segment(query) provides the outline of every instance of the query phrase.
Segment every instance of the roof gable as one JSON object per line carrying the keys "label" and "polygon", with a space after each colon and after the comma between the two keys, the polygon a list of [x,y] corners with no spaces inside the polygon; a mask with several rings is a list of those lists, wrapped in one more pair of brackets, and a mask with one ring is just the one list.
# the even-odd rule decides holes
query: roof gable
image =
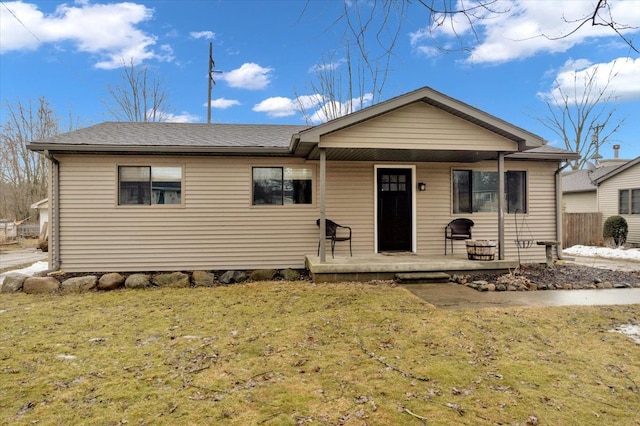
{"label": "roof gable", "polygon": [[428,87],[424,87],[415,91],[402,95],[319,125],[300,132],[299,136],[301,142],[319,143],[320,137],[371,119],[417,102],[422,102],[442,110],[517,143],[520,151],[545,145],[545,141],[540,137],[523,129],[460,101],[447,96]]}
{"label": "roof gable", "polygon": [[595,183],[598,185],[607,180],[627,170],[640,164],[640,156],[637,158],[617,167],[596,179]]}

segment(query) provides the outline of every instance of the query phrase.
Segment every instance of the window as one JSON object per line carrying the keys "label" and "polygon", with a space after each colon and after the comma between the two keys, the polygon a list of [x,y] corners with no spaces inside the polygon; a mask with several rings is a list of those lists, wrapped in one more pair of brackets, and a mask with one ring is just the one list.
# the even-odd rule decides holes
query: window
{"label": "window", "polygon": [[640,214],[640,187],[635,189],[629,189],[619,190],[619,214]]}
{"label": "window", "polygon": [[407,190],[407,186],[406,175],[382,174],[381,191],[386,192],[404,192]]}
{"label": "window", "polygon": [[258,167],[252,168],[253,194],[252,205],[278,205],[301,204],[312,204],[312,176],[313,172],[311,168]]}
{"label": "window", "polygon": [[[454,170],[452,178],[453,184],[453,213],[497,212],[498,206],[498,172],[491,172],[464,170]],[[508,213],[520,212],[527,213],[526,171],[506,171],[505,176],[505,195],[506,209]]]}
{"label": "window", "polygon": [[146,205],[169,204],[181,204],[182,180],[182,167],[130,166],[118,166],[118,180],[119,186],[118,205]]}

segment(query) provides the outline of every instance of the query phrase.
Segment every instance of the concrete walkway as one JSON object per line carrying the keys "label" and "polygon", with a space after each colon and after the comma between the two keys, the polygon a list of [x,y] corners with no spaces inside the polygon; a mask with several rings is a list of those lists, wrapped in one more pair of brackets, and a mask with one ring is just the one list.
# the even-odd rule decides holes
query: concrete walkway
{"label": "concrete walkway", "polygon": [[626,289],[561,290],[522,292],[481,292],[462,285],[451,283],[444,284],[409,284],[402,286],[417,296],[441,309],[458,310],[526,306],[533,307],[579,305],[615,305],[640,304],[640,288]]}
{"label": "concrete walkway", "polygon": [[[640,304],[640,288],[626,289],[557,290],[522,292],[481,292],[462,285],[451,283],[444,284],[408,284],[403,286],[419,297],[441,309],[458,310],[526,306],[540,306],[595,305],[617,305]],[[626,271],[640,271],[640,262],[587,257],[575,257],[570,263],[574,263],[590,267]]]}
{"label": "concrete walkway", "polygon": [[0,270],[8,268],[13,268],[22,265],[27,265],[43,260],[47,260],[48,254],[44,253],[40,250],[35,248],[29,248],[27,249],[12,250],[2,251],[0,248]]}

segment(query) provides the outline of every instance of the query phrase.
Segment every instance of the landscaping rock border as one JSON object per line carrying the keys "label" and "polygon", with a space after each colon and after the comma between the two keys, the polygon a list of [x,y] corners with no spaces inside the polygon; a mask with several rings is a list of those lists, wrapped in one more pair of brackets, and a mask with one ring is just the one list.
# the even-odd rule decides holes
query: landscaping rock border
{"label": "landscaping rock border", "polygon": [[212,287],[242,283],[272,280],[309,280],[308,272],[289,269],[278,270],[274,269],[259,269],[250,271],[205,271],[199,270],[187,272],[125,273],[110,272],[106,273],[74,273],[54,272],[44,276],[31,277],[18,273],[7,274],[0,289],[0,293],[13,293],[22,292],[30,294],[63,293],[78,293],[92,291],[109,291],[126,288],[130,289],[170,287],[175,288],[198,287]]}
{"label": "landscaping rock border", "polygon": [[452,276],[451,281],[480,291],[529,291],[552,290],[592,289],[633,288],[640,288],[640,272],[629,272],[592,268],[582,265],[558,264],[551,269],[542,264],[523,264],[517,270],[502,274],[477,272],[472,274],[460,274]]}

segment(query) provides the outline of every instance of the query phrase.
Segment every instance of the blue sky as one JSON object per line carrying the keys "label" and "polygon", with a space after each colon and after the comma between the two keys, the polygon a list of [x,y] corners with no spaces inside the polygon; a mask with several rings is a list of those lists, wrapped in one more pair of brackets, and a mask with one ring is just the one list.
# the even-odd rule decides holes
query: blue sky
{"label": "blue sky", "polygon": [[[298,95],[306,104],[311,116],[318,108],[316,71],[320,65],[333,67],[338,75],[346,70],[345,35],[344,21],[337,20],[343,10],[354,11],[354,1],[315,0],[263,1],[66,1],[1,1],[0,5],[0,99],[3,104],[46,97],[62,118],[71,112],[85,126],[113,119],[103,102],[109,101],[108,87],[120,83],[122,60],[145,64],[165,84],[172,109],[166,112],[172,121],[206,122],[208,49],[212,41],[218,73],[212,95],[212,122],[223,123],[305,124],[303,117],[296,109]],[[387,99],[426,85],[537,134],[558,147],[558,137],[534,118],[548,114],[543,99],[553,93],[555,82],[571,93],[575,82],[592,73],[602,83],[614,72],[607,93],[614,101],[603,106],[615,109],[614,121],[627,118],[620,131],[600,149],[605,158],[612,157],[612,144],[621,144],[621,158],[640,157],[640,57],[608,28],[585,26],[568,37],[554,41],[538,35],[566,34],[576,26],[565,22],[588,14],[595,2],[587,0],[496,2],[504,12],[473,23],[478,38],[474,38],[466,20],[455,20],[456,38],[449,24],[430,28],[427,14],[417,1],[408,7],[389,67],[389,73],[379,100]],[[610,0],[612,14],[618,22],[633,27],[622,33],[640,46],[640,0]],[[364,14],[376,3],[369,1],[356,3]],[[366,107],[372,100],[365,88],[362,95]],[[461,41],[467,49],[458,50]]]}

